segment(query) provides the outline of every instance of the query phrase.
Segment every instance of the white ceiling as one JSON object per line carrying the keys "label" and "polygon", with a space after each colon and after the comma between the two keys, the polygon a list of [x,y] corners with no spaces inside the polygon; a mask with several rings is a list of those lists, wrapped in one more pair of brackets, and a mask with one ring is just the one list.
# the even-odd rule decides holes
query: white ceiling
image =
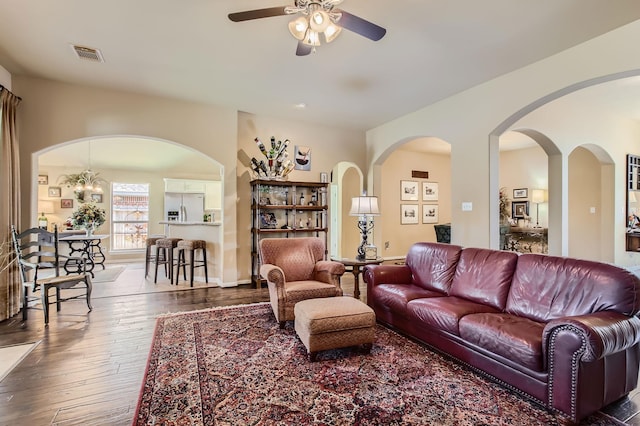
{"label": "white ceiling", "polygon": [[[556,53],[640,18],[638,0],[603,1],[599,0],[346,0],[338,7],[388,29],[386,36],[377,43],[345,30],[332,44],[320,46],[315,54],[303,57],[295,56],[296,40],[288,33],[287,24],[291,18],[284,16],[234,23],[227,18],[227,13],[294,4],[292,0],[106,0],[5,0],[0,2],[0,64],[14,75],[24,75],[226,106],[247,112],[354,129],[367,130],[476,85]],[[71,43],[101,49],[105,64],[78,59],[71,48]],[[306,109],[295,108],[298,103],[307,103]]]}

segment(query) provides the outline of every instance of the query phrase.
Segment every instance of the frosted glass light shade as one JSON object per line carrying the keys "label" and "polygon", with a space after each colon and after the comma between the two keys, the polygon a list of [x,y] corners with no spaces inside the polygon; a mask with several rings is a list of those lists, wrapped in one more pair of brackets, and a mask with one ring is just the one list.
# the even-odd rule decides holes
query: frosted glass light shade
{"label": "frosted glass light shade", "polygon": [[325,29],[324,34],[324,36],[327,43],[331,43],[334,39],[338,37],[342,30],[342,28],[332,23]]}
{"label": "frosted glass light shade", "polygon": [[304,17],[300,17],[291,21],[288,26],[290,33],[297,39],[302,41],[305,37],[308,26],[308,22]]}

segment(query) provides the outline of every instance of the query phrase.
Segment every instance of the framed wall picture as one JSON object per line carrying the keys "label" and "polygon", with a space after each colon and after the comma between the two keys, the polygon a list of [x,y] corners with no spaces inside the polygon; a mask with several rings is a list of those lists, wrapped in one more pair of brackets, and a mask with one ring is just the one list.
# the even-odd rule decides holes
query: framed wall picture
{"label": "framed wall picture", "polygon": [[518,189],[514,189],[513,192],[513,198],[516,199],[528,198],[528,188],[520,188]]}
{"label": "framed wall picture", "polygon": [[416,204],[401,204],[401,224],[418,224],[419,222],[418,216],[419,216],[418,210],[419,206]]}
{"label": "framed wall picture", "polygon": [[422,201],[438,201],[438,183],[434,182],[422,182]]}
{"label": "framed wall picture", "polygon": [[38,175],[38,185],[48,185],[48,175]]}
{"label": "framed wall picture", "polygon": [[95,203],[102,203],[103,201],[103,195],[98,193],[99,194],[91,194],[91,201]]}
{"label": "framed wall picture", "polygon": [[73,199],[61,199],[61,208],[73,208]]}
{"label": "framed wall picture", "polygon": [[434,204],[422,204],[422,223],[427,224],[438,223],[438,205]]}
{"label": "framed wall picture", "polygon": [[512,218],[517,219],[525,219],[529,214],[529,201],[514,201],[510,204],[512,204]]}
{"label": "framed wall picture", "polygon": [[296,144],[294,151],[294,169],[296,170],[311,171],[311,148],[306,146],[297,146]]}
{"label": "framed wall picture", "polygon": [[61,197],[61,187],[52,187],[52,186],[48,188],[48,196],[51,197],[57,197],[57,198]]}
{"label": "framed wall picture", "polygon": [[402,180],[401,183],[401,201],[418,201],[419,197],[418,188],[418,181],[406,181]]}

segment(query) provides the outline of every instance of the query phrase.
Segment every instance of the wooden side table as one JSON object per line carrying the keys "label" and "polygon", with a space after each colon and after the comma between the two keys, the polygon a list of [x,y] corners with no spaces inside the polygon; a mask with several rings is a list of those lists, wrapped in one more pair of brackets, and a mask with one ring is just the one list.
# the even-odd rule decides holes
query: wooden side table
{"label": "wooden side table", "polygon": [[353,297],[357,299],[361,298],[360,297],[359,282],[359,276],[361,272],[361,268],[368,265],[377,265],[382,263],[384,259],[379,257],[379,258],[372,260],[358,260],[354,258],[331,258],[331,260],[339,262],[343,264],[347,272],[352,272],[354,276],[354,292]]}

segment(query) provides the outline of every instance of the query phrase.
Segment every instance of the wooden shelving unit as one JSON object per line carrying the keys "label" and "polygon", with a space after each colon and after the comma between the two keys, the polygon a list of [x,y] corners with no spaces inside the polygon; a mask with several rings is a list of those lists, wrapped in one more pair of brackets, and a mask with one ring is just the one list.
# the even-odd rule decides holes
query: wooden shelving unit
{"label": "wooden shelving unit", "polygon": [[300,182],[256,179],[251,181],[252,203],[251,207],[252,223],[251,229],[252,235],[252,247],[251,258],[252,282],[258,288],[263,284],[259,274],[260,262],[258,247],[261,238],[293,238],[309,236],[315,236],[324,238],[325,244],[325,259],[328,253],[328,216],[327,193],[328,183],[318,182]]}

